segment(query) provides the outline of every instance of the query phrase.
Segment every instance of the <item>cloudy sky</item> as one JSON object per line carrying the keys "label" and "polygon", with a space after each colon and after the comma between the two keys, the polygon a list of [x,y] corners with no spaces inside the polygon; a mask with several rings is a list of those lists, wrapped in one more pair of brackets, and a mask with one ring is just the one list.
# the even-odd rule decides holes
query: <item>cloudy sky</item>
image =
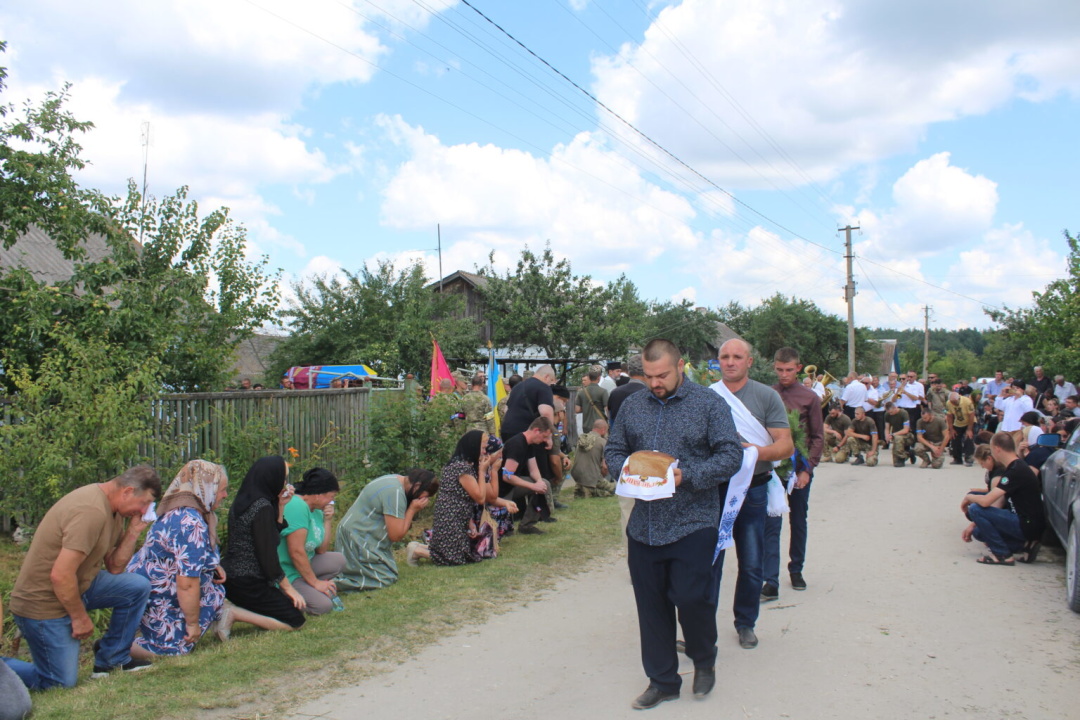
{"label": "cloudy sky", "polygon": [[8,40],[9,103],[73,83],[71,109],[97,126],[82,142],[90,164],[80,180],[112,194],[143,174],[143,125],[149,121],[149,192],[163,195],[186,183],[204,207],[225,205],[249,228],[254,254],[264,254],[291,279],[358,267],[377,258],[424,261],[431,279],[437,278],[436,225],[441,225],[444,274],[485,264],[489,253],[508,266],[525,244],[571,259],[575,271],[607,282],[624,272],[649,299],[690,299],[699,305],[752,304],[778,291],[808,299],[843,316],[843,225],[861,226],[854,235],[857,324],[920,328],[925,304],[936,327],[989,326],[982,307],[1029,304],[1032,292],[1065,272],[1064,228],[1079,232],[1080,4],[1072,0],[879,3],[871,0],[468,0],[154,0],[13,0],[0,6],[0,39]]}

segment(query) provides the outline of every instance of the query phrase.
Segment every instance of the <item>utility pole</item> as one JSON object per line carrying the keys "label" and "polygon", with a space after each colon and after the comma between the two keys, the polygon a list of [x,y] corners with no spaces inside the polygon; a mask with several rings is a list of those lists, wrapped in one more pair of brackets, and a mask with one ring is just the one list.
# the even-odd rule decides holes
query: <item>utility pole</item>
{"label": "utility pole", "polygon": [[928,378],[929,336],[929,325],[928,327],[929,312],[932,308],[929,306],[924,306],[924,346],[923,361],[922,378]]}
{"label": "utility pole", "polygon": [[845,299],[847,304],[848,318],[848,375],[855,373],[855,346],[854,323],[854,307],[855,285],[853,277],[853,257],[851,235],[852,230],[859,230],[861,226],[853,226],[849,225],[839,230],[845,232],[845,253],[847,272],[846,271]]}
{"label": "utility pole", "polygon": [[439,268],[439,285],[440,295],[443,291],[443,277],[444,279],[442,263],[441,242],[441,225],[437,223],[437,233],[438,247],[437,245]]}
{"label": "utility pole", "polygon": [[150,145],[150,135],[151,125],[149,121],[144,121],[142,128],[142,143],[144,147],[144,160],[142,190],[142,204],[140,211],[142,216],[140,221],[139,236],[138,241],[141,246],[146,220],[145,215],[146,211],[148,184],[148,157]]}

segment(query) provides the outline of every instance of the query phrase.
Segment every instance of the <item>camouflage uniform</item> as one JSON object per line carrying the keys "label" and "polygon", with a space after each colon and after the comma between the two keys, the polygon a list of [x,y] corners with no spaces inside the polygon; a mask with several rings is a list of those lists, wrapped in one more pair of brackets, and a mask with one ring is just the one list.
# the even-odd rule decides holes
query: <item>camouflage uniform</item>
{"label": "camouflage uniform", "polygon": [[478,430],[491,434],[495,434],[495,426],[491,403],[487,395],[478,390],[472,390],[463,397],[461,402],[462,410],[465,414],[465,431],[472,430]]}
{"label": "camouflage uniform", "polygon": [[[942,442],[947,431],[945,420],[935,417],[928,423],[921,419],[917,422],[917,433],[931,443],[938,445]],[[922,460],[920,468],[932,467],[934,469],[940,469],[943,465],[947,453],[945,449],[938,457],[934,458],[929,448],[923,443],[919,442],[915,445],[914,454]]]}
{"label": "camouflage uniform", "polygon": [[[860,456],[864,453],[868,453],[865,459],[865,466],[870,467],[875,467],[878,461],[878,453],[872,442],[853,437],[848,437],[842,449],[837,451],[834,455],[835,462],[840,463],[845,462],[849,456],[855,458]],[[862,421],[856,420],[852,422],[851,427],[852,431],[858,434],[872,436],[877,434],[876,426],[873,420],[864,417]]]}
{"label": "camouflage uniform", "polygon": [[949,400],[950,391],[946,390],[941,384],[936,385],[932,385],[926,394],[927,398],[927,402],[935,417],[944,419],[946,415],[946,407]]}
{"label": "camouflage uniform", "polygon": [[[907,411],[900,408],[895,415],[890,415],[886,410],[884,421],[890,432],[892,458],[894,466],[901,466],[905,464],[908,458],[908,453],[914,438],[914,430],[910,425],[910,420]],[[904,424],[908,424],[908,432],[902,435],[895,434],[904,429]]]}
{"label": "camouflage uniform", "polygon": [[615,485],[604,477],[602,466],[607,439],[592,431],[580,437],[575,450],[574,464],[571,473],[575,483],[575,497],[607,497],[614,493]]}
{"label": "camouflage uniform", "polygon": [[[845,441],[836,437],[828,433],[824,433],[824,441],[821,462],[830,462],[834,460],[834,452],[841,451]],[[850,419],[842,414],[834,418],[830,416],[826,417],[824,421],[825,425],[843,434],[850,425]],[[846,461],[846,452],[843,457]],[[843,462],[843,460],[837,460],[837,462]]]}

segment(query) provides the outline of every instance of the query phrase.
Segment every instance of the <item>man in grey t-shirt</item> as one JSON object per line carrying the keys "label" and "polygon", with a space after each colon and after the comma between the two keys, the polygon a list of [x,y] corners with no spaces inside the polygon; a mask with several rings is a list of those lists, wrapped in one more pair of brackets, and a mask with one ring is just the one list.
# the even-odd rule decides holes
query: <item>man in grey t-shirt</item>
{"label": "man in grey t-shirt", "polygon": [[[748,650],[756,647],[758,642],[754,629],[759,612],[760,596],[764,575],[765,522],[767,515],[767,483],[771,476],[774,461],[790,457],[794,449],[786,409],[779,394],[772,388],[749,378],[748,374],[753,360],[750,345],[741,339],[731,339],[720,348],[719,357],[724,386],[739,400],[768,433],[772,440],[771,444],[758,447],[759,454],[752,481],[733,528],[733,537],[738,560],[738,575],[733,606],[735,627],[742,647]],[[714,566],[714,592],[718,595],[726,550],[721,551]],[[739,415],[733,412],[737,425]]]}

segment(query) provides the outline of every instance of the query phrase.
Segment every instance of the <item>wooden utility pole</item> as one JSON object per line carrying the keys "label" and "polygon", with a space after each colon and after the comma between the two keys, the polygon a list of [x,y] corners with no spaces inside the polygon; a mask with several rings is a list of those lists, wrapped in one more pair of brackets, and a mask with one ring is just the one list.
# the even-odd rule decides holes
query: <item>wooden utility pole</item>
{"label": "wooden utility pole", "polygon": [[929,306],[924,306],[924,346],[923,361],[922,378],[925,379],[928,377],[928,365],[929,343],[929,328],[928,324],[929,312],[932,308]]}
{"label": "wooden utility pole", "polygon": [[851,235],[852,230],[860,230],[859,226],[848,226],[841,229],[846,234],[845,245],[845,254],[847,269],[845,291],[845,299],[847,304],[848,318],[848,375],[855,373],[855,346],[854,323],[854,307],[855,285],[853,277],[853,257]]}

